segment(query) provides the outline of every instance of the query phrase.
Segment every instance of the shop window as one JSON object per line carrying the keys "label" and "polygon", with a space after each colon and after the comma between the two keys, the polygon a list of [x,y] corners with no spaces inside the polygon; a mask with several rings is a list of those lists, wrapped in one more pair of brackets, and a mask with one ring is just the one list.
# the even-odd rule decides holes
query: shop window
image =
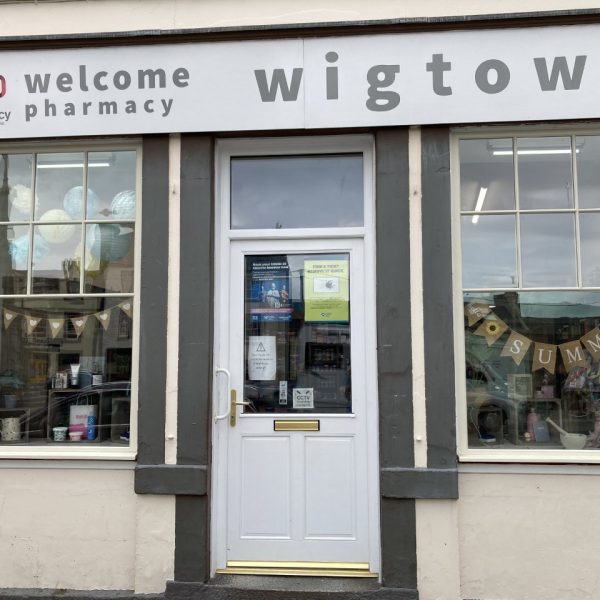
{"label": "shop window", "polygon": [[594,451],[600,448],[600,176],[600,135],[570,135],[561,135],[458,139],[460,175],[460,249],[462,272],[464,331],[464,385],[466,408],[464,429],[469,449],[497,449]]}
{"label": "shop window", "polygon": [[0,339],[0,451],[17,446],[92,448],[130,445],[130,427],[134,302],[134,264],[137,170],[136,149],[120,148],[115,150],[20,152],[6,151],[0,154],[0,297],[2,313]]}

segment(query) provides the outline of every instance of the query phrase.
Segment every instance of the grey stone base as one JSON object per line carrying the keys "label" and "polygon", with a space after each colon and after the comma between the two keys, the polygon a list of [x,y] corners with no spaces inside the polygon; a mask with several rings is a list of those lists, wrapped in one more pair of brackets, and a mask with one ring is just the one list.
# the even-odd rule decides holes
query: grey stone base
{"label": "grey stone base", "polygon": [[171,581],[167,583],[166,600],[327,600],[418,600],[418,590],[381,587],[378,583],[368,579],[303,577],[234,576],[218,576],[206,584]]}
{"label": "grey stone base", "polygon": [[132,591],[124,590],[80,590],[46,589],[6,588],[0,588],[0,600],[164,600],[164,594],[136,594]]}

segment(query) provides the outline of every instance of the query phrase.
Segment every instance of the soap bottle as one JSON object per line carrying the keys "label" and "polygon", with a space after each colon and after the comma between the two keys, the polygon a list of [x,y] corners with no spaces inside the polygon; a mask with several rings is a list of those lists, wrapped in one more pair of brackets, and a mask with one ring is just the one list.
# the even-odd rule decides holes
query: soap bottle
{"label": "soap bottle", "polygon": [[538,421],[538,416],[533,407],[532,407],[527,417],[527,431],[530,437],[531,441],[535,441],[535,425]]}

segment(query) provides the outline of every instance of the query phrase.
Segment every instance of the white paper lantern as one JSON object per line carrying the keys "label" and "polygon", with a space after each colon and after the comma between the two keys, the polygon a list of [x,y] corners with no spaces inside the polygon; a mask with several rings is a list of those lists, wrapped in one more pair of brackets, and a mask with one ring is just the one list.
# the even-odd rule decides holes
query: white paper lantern
{"label": "white paper lantern", "polygon": [[126,190],[120,192],[115,195],[111,203],[111,210],[114,219],[122,219],[131,220],[135,219],[135,206],[136,200],[135,195],[135,191],[131,190]]}
{"label": "white paper lantern", "polygon": [[[72,225],[52,224],[54,225],[41,226],[39,229],[40,235],[48,242],[52,244],[62,243],[68,241],[74,234],[77,228]],[[51,209],[44,213],[40,218],[40,222],[63,221],[70,221],[72,220],[68,214],[63,210],[59,209]]]}
{"label": "white paper lantern", "polygon": [[[22,184],[16,184],[10,188],[9,197],[10,206],[24,216],[31,214],[31,207],[33,195],[31,188]],[[36,198],[36,206],[37,204],[37,196]]]}
{"label": "white paper lantern", "polygon": [[[65,210],[72,219],[79,219],[83,218],[84,190],[83,186],[75,186],[67,191],[63,200],[63,206]],[[89,188],[87,190],[87,217],[90,218],[96,214],[99,201],[97,194]]]}

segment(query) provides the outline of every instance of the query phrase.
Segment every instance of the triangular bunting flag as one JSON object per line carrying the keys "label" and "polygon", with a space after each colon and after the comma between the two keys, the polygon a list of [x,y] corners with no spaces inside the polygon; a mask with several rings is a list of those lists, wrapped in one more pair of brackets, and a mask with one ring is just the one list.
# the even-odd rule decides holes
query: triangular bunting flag
{"label": "triangular bunting flag", "polygon": [[578,339],[576,341],[560,344],[559,346],[563,362],[567,371],[570,371],[573,367],[580,366],[585,367],[587,363],[585,358],[584,351]]}
{"label": "triangular bunting flag", "polygon": [[508,328],[508,325],[492,313],[492,315],[487,317],[484,321],[474,333],[474,334],[485,338],[489,346],[493,345],[502,335]]}
{"label": "triangular bunting flag", "polygon": [[532,343],[532,341],[526,337],[514,331],[512,331],[501,353],[501,356],[506,357],[511,357],[516,364],[519,365],[527,353]]}
{"label": "triangular bunting flag", "polygon": [[106,310],[108,311],[104,311],[97,313],[95,313],[95,317],[96,317],[103,327],[105,331],[107,330],[110,322],[110,311]]}
{"label": "triangular bunting flag", "polygon": [[18,313],[16,313],[7,309],[3,309],[4,321],[4,328],[7,329],[14,321],[18,315]]}
{"label": "triangular bunting flag", "polygon": [[83,331],[84,328],[88,318],[87,314],[86,316],[81,316],[72,318],[71,321],[75,330],[77,337],[79,337]]}
{"label": "triangular bunting flag", "polygon": [[26,320],[26,325],[27,335],[31,335],[35,329],[42,319],[39,317],[34,317],[30,315],[24,315]]}
{"label": "triangular bunting flag", "polygon": [[122,302],[117,306],[127,315],[127,316],[131,318],[132,316],[132,312],[133,308],[131,300],[127,300]]}
{"label": "triangular bunting flag", "polygon": [[534,352],[534,358],[532,368],[532,372],[543,368],[551,374],[554,374],[557,354],[557,346],[555,345],[540,343],[535,343]]}
{"label": "triangular bunting flag", "polygon": [[469,327],[473,325],[489,314],[491,311],[489,304],[484,301],[480,300],[474,300],[474,301],[465,306],[464,312],[467,317]]}
{"label": "triangular bunting flag", "polygon": [[600,328],[596,327],[580,339],[586,348],[591,354],[594,359],[598,359],[600,356]]}
{"label": "triangular bunting flag", "polygon": [[48,320],[51,334],[52,338],[56,338],[63,330],[65,320],[58,318],[49,318]]}

